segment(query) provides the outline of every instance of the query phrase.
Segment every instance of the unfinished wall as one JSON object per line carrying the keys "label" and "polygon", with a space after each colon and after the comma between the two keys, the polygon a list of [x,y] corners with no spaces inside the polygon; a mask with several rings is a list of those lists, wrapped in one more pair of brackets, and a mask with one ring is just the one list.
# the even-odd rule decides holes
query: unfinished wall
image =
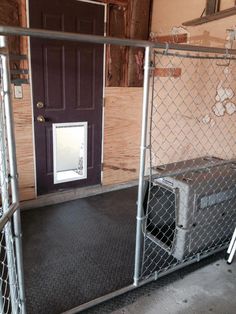
{"label": "unfinished wall", "polygon": [[[106,105],[105,112],[105,116],[104,169],[104,178],[103,185],[125,182],[138,178],[138,166],[140,133],[140,108],[142,101],[142,88],[125,88],[106,88],[105,93]],[[18,166],[21,200],[28,200],[36,197],[35,190],[34,152],[33,137],[33,130],[31,92],[31,85],[23,85],[23,98],[18,100],[13,97],[16,137]],[[27,25],[26,14],[26,0],[2,0],[0,7],[0,23],[7,25],[20,25],[25,27]],[[28,44],[27,37],[22,37],[16,41],[12,41],[14,48],[12,52],[19,54],[28,54]],[[21,61],[21,68],[28,68],[28,61]]]}
{"label": "unfinished wall", "polygon": [[[107,53],[107,86],[114,86],[105,88],[104,149],[103,184],[106,185],[127,182],[138,178],[141,116],[142,97],[143,73],[144,49],[113,46],[108,46]],[[117,2],[117,5],[110,6],[110,20],[108,34],[121,38],[144,39],[148,39],[150,10],[152,1],[148,0],[134,0],[130,1],[125,1],[122,7],[118,2],[120,1],[107,1],[110,2]]]}
{"label": "unfinished wall", "polygon": [[[12,84],[12,97],[15,125],[16,145],[17,161],[19,178],[20,194],[21,201],[35,198],[35,181],[34,168],[33,145],[32,115],[31,98],[31,92],[29,84],[22,84],[23,95],[23,99],[16,99],[14,96],[14,90]],[[0,24],[14,26],[26,26],[26,13],[25,9],[26,7],[25,0],[1,0],[0,7]],[[23,37],[22,38],[9,36],[9,48],[10,54],[18,55],[23,54],[27,54],[27,39]],[[15,67],[20,68],[28,68],[28,61],[14,62],[14,65],[11,61],[11,68]]]}
{"label": "unfinished wall", "polygon": [[[105,90],[106,105],[105,110],[104,172],[103,184],[114,184],[137,179],[138,174],[140,130],[142,94],[142,88],[109,88]],[[30,199],[35,197],[35,182],[33,152],[32,125],[31,112],[32,108],[30,96],[30,86],[26,84],[23,88],[23,99],[19,100],[14,100],[14,109],[16,122],[18,166],[19,170],[21,199]],[[160,35],[170,35],[174,27],[179,27],[184,22],[200,16],[205,5],[205,0],[181,0],[177,1],[167,0],[154,0],[153,14],[152,19],[152,31]],[[226,29],[236,25],[235,16],[227,18],[199,26],[185,28],[190,35],[189,42],[195,44],[225,47]],[[0,10],[0,20],[9,25],[19,25],[26,26],[25,0],[4,0],[4,4],[8,9]],[[220,119],[227,119],[227,115],[220,117],[214,116],[212,109],[213,104],[209,104],[209,110],[200,116],[203,121],[208,121],[209,114],[218,126]],[[23,54],[27,53],[27,38],[22,38],[20,42],[21,52]],[[221,9],[226,9],[234,4],[234,0],[222,0]],[[186,142],[182,152],[183,156],[188,148]],[[209,134],[214,133],[214,127],[212,127]],[[27,68],[27,61],[22,65]],[[206,122],[205,129],[210,128]],[[184,117],[182,117],[183,124],[185,122]],[[1,2],[1,8],[3,8],[3,2]],[[217,93],[217,83],[215,92]]]}
{"label": "unfinished wall", "polygon": [[[154,0],[153,5],[152,25],[151,30],[159,35],[168,35],[172,33],[176,27],[181,27],[184,22],[200,17],[206,5],[206,0],[181,0],[177,1],[165,0]],[[225,18],[197,26],[191,27],[185,27],[186,31],[190,33],[189,39],[189,43],[198,45],[213,46],[224,47],[226,36],[226,30],[236,25],[236,20],[235,15],[230,17]],[[234,0],[222,0],[220,10],[235,6]]]}
{"label": "unfinished wall", "polygon": [[[21,200],[26,200],[35,198],[35,182],[34,167],[33,144],[32,115],[31,100],[31,96],[30,85],[22,84],[23,92],[23,99],[15,99],[13,96],[13,107],[15,127],[16,144],[17,162],[19,178],[20,194]],[[12,94],[14,97],[14,92]]]}
{"label": "unfinished wall", "polygon": [[[152,0],[123,0],[122,2],[118,0],[105,0],[102,2],[107,2],[108,4],[107,10],[108,14],[107,35],[113,37],[147,40],[149,35],[151,8]],[[113,87],[139,87],[143,85],[143,74],[144,48],[134,48],[126,46],[107,45],[106,76],[106,86]]]}
{"label": "unfinished wall", "polygon": [[173,64],[177,67],[181,68],[181,74],[178,78],[170,77],[160,77],[156,78],[155,87],[155,92],[158,96],[154,99],[154,129],[152,133],[153,143],[153,161],[157,165],[210,155],[225,159],[234,158],[236,151],[236,144],[235,140],[236,136],[236,82],[234,74],[236,69],[236,62],[232,62],[225,72],[225,67],[217,66],[215,60],[197,59],[189,59],[178,57],[170,57],[160,56],[156,59],[159,65],[171,67]]}
{"label": "unfinished wall", "polygon": [[[190,59],[182,61],[179,57],[166,60],[163,57],[159,68],[164,67],[180,69],[181,76],[174,78],[160,78],[159,85],[156,81],[156,88],[159,92],[160,98],[156,123],[159,127],[156,131],[156,137],[155,150],[158,154],[156,163],[166,163],[210,154],[223,158],[233,157],[236,153],[235,139],[236,133],[236,107],[235,63],[227,66],[227,62],[220,62],[226,66],[212,66],[213,60],[194,62]],[[194,0],[190,1],[186,0],[175,1],[167,0],[154,0],[152,31],[159,35],[170,35],[186,21],[199,17],[205,6],[205,0]],[[225,47],[227,34],[226,29],[236,26],[235,15],[223,19],[192,27],[186,27],[184,31],[188,33],[189,44],[220,47]],[[234,6],[234,1],[223,1],[221,9]],[[229,90],[227,92],[227,80],[232,82]],[[222,94],[228,94],[227,98],[222,100]],[[166,89],[159,90],[163,84]],[[157,130],[167,130],[164,133]]]}
{"label": "unfinished wall", "polygon": [[140,134],[141,128],[140,128],[142,105],[142,88],[118,88],[112,87],[106,88],[105,113],[104,156],[104,168],[103,185],[127,182],[138,178],[139,160]]}

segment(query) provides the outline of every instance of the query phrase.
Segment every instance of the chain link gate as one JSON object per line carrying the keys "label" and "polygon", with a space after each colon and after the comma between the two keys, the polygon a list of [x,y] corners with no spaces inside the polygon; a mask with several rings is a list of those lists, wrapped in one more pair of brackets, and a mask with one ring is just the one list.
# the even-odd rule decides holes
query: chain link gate
{"label": "chain link gate", "polygon": [[0,92],[0,178],[1,199],[0,216],[0,313],[5,314],[9,313],[16,314],[25,314],[23,280],[21,245],[21,239],[18,198],[17,193],[17,178],[14,174],[16,170],[14,160],[15,156],[14,149],[14,138],[12,134],[13,129],[11,117],[10,94],[10,89],[8,56],[5,38],[0,36]]}
{"label": "chain link gate", "polygon": [[153,51],[150,88],[151,100],[149,132],[146,132],[148,145],[147,164],[149,171],[149,178],[143,183],[143,209],[142,230],[143,238],[141,242],[142,251],[139,280],[146,280],[160,276],[210,255],[227,247],[236,224],[236,112],[236,58],[229,55],[222,55],[210,53],[185,52],[156,50]]}

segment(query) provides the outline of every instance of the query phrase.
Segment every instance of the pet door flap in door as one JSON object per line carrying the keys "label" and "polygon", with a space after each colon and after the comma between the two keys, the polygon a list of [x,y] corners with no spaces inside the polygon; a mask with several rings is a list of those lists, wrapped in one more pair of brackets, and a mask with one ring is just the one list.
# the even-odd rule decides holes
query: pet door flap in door
{"label": "pet door flap in door", "polygon": [[76,122],[74,123],[59,123],[53,124],[53,158],[54,166],[53,164],[54,174],[54,184],[79,180],[87,178],[87,122]]}

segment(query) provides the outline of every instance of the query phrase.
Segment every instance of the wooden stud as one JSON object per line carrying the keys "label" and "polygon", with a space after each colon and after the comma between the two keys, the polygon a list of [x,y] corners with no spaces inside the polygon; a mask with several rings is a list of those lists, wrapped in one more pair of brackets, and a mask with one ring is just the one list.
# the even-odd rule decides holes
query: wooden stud
{"label": "wooden stud", "polygon": [[[134,39],[148,40],[149,36],[149,25],[152,0],[131,0],[129,6],[130,14],[129,21],[130,19],[129,33],[130,31],[129,38]],[[129,48],[128,71],[128,87],[141,87],[143,84],[143,75],[144,53],[144,49],[138,48]]]}

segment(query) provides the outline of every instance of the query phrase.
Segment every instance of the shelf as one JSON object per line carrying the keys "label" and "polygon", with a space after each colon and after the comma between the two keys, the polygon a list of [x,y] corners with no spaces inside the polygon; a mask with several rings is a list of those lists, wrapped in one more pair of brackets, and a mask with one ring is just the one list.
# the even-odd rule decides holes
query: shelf
{"label": "shelf", "polygon": [[210,15],[205,16],[195,19],[185,22],[181,25],[186,26],[195,26],[210,22],[228,17],[234,15],[236,15],[236,6],[234,7],[220,11]]}

